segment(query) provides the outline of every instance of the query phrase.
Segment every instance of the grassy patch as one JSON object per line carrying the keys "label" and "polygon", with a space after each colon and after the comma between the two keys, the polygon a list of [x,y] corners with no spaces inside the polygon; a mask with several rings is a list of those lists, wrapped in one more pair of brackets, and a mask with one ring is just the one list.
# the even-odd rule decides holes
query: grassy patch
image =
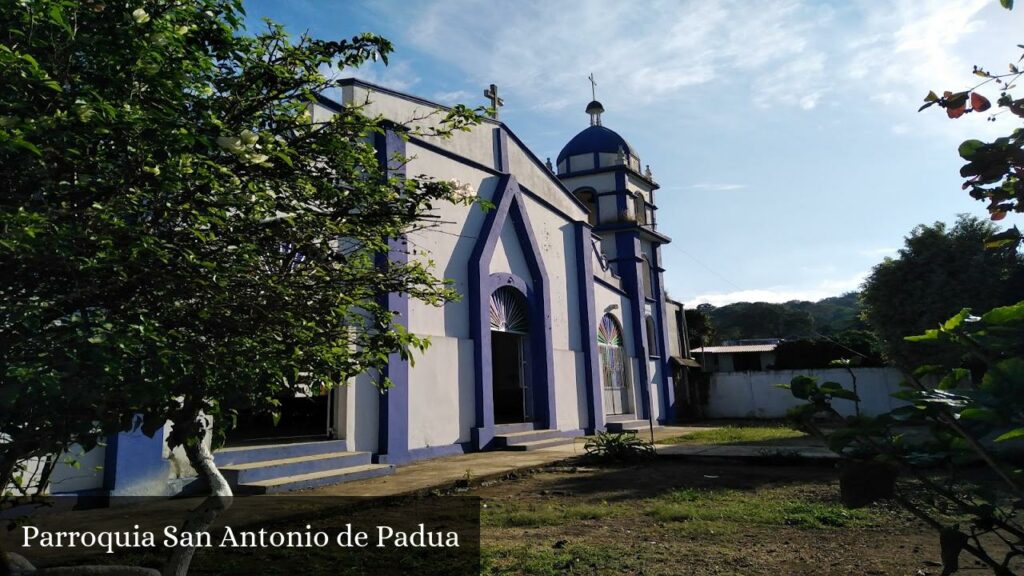
{"label": "grassy patch", "polygon": [[486,546],[482,549],[481,566],[481,574],[491,576],[510,574],[537,576],[558,576],[568,574],[621,573],[630,571],[631,554],[627,547],[598,546],[583,544],[569,544],[561,548],[528,546]]}
{"label": "grassy patch", "polygon": [[808,437],[807,433],[782,425],[768,426],[727,426],[713,429],[703,430],[659,441],[659,444],[693,444],[697,445],[720,444],[738,444]]}
{"label": "grassy patch", "polygon": [[546,502],[488,502],[487,507],[482,510],[481,521],[483,526],[526,528],[537,528],[547,526],[558,526],[583,521],[604,519],[621,513],[625,510],[619,506],[581,502],[577,503],[571,502],[558,503],[548,501]]}
{"label": "grassy patch", "polygon": [[821,529],[869,525],[882,521],[869,509],[848,510],[837,502],[817,502],[806,499],[795,499],[783,489],[772,489],[751,491],[682,489],[648,501],[644,513],[660,522],[709,522],[725,527],[729,524],[754,524],[772,526],[787,526],[810,529]]}

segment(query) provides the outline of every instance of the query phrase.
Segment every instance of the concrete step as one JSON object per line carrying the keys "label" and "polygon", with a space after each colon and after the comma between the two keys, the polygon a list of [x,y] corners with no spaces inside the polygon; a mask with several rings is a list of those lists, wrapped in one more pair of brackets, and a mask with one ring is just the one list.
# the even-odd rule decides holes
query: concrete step
{"label": "concrete step", "polygon": [[247,484],[254,482],[299,475],[371,464],[371,454],[367,452],[333,452],[325,454],[319,454],[237,464],[219,467],[221,471],[230,484],[235,485]]}
{"label": "concrete step", "polygon": [[607,415],[605,419],[605,423],[620,422],[624,422],[637,420],[636,414],[630,413],[625,414]]}
{"label": "concrete step", "polygon": [[576,439],[572,437],[558,437],[546,439],[519,443],[506,446],[503,450],[512,451],[531,451],[563,445],[572,444]]}
{"label": "concrete step", "polygon": [[[609,432],[632,432],[644,430],[647,430],[651,427],[649,421],[645,420],[628,420],[622,421],[606,422],[606,430]],[[655,428],[659,427],[656,423]]]}
{"label": "concrete step", "polygon": [[535,430],[537,425],[535,422],[526,422],[522,423],[498,424],[494,426],[496,436],[497,435],[508,434]]}
{"label": "concrete step", "polygon": [[514,445],[560,437],[563,436],[563,432],[556,430],[531,430],[518,432],[497,434],[494,438],[496,447],[509,447]]}
{"label": "concrete step", "polygon": [[394,466],[383,464],[367,464],[339,469],[323,471],[271,479],[242,484],[237,487],[239,493],[250,494],[264,494],[284,492],[298,490],[390,475],[394,472]]}
{"label": "concrete step", "polygon": [[215,463],[220,467],[257,462],[341,452],[345,452],[347,449],[345,440],[320,440],[320,441],[285,443],[232,447],[219,449],[214,454]]}

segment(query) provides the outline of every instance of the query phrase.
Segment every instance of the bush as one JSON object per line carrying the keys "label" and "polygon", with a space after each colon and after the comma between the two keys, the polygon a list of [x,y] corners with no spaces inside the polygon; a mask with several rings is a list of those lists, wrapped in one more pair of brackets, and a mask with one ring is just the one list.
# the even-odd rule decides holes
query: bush
{"label": "bush", "polygon": [[596,437],[589,439],[584,446],[589,458],[602,461],[627,462],[647,459],[656,456],[656,452],[652,443],[641,439],[634,433],[611,433],[599,432]]}

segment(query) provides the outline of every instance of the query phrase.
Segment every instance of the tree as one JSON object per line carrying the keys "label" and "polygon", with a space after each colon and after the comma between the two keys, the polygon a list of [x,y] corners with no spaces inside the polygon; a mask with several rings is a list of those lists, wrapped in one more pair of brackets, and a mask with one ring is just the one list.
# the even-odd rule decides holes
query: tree
{"label": "tree", "polygon": [[999,227],[973,216],[961,215],[951,228],[941,222],[916,227],[905,239],[905,244],[896,258],[888,258],[874,268],[862,287],[861,299],[864,319],[882,340],[887,359],[906,366],[914,366],[925,363],[941,363],[959,365],[961,355],[953,348],[941,346],[925,349],[905,341],[905,337],[920,333],[936,325],[965,307],[984,310],[1016,301],[1024,292],[1024,260],[1012,244],[990,249],[985,248],[986,239],[998,233]]}
{"label": "tree", "polygon": [[[335,84],[322,70],[355,67],[370,59],[386,59],[392,44],[371,33],[340,41],[290,37],[273,22],[256,34],[245,33],[241,0],[204,0],[108,2],[97,0],[4,0],[0,13],[0,191],[0,368],[0,485],[7,486],[20,462],[79,443],[89,446],[143,414],[142,428],[150,434],[171,420],[169,447],[183,447],[195,469],[217,495],[231,495],[203,440],[212,434],[215,447],[237,410],[274,410],[277,395],[286,391],[323,391],[359,373],[378,370],[393,352],[406,357],[428,344],[395,322],[381,295],[397,292],[437,306],[459,295],[419,261],[387,261],[391,241],[427,223],[436,203],[472,201],[451,183],[394,176],[402,157],[379,162],[373,139],[387,130],[404,133],[352,105],[326,121],[312,122],[309,105]],[[475,124],[481,113],[458,106],[440,117],[422,119],[428,133],[443,134]],[[169,564],[169,574],[187,571],[188,554]],[[208,507],[192,519],[207,518],[217,510]]]}
{"label": "tree", "polygon": [[714,325],[706,310],[706,304],[705,307],[691,308],[685,308],[684,311],[687,334],[687,338],[691,349],[701,348],[699,347],[714,345],[716,338]]}
{"label": "tree", "polygon": [[[842,493],[861,504],[874,497],[890,495],[939,534],[944,576],[958,571],[961,555],[966,551],[999,576],[1020,573],[1024,551],[1024,473],[1019,468],[1024,427],[1024,294],[1021,288],[1020,233],[1016,227],[1003,231],[978,220],[963,217],[948,234],[941,224],[914,230],[898,260],[889,260],[876,268],[864,290],[866,316],[873,325],[886,326],[890,353],[905,360],[936,357],[935,352],[919,355],[911,346],[923,343],[943,345],[942,364],[926,364],[905,371],[904,389],[894,395],[907,405],[875,418],[856,417],[834,432],[827,432],[817,421],[824,413],[838,419],[833,400],[857,400],[857,394],[832,381],[820,384],[808,376],[796,378],[787,386],[795,397],[808,402],[792,410],[792,416],[806,429],[820,436],[843,458]],[[987,144],[977,140],[966,140],[958,150],[967,163],[960,171],[973,198],[987,200],[990,219],[1000,221],[1010,212],[1024,212],[1020,174],[1024,164],[1024,129],[1016,128],[1011,135]],[[1009,75],[994,75],[976,66],[973,73],[987,79],[969,90],[939,97],[930,91],[921,110],[938,103],[951,119],[990,109],[989,99],[974,90],[993,81],[1002,86],[998,105],[1024,118],[1024,99],[1015,99],[1010,92],[1023,73],[1011,62]],[[964,465],[981,464],[988,473],[979,483],[964,477]],[[942,307],[961,306],[974,300],[976,308],[964,307],[947,318],[935,316]],[[909,335],[903,331],[918,322],[924,325],[919,334]],[[1001,299],[1014,303],[984,310]],[[901,307],[929,316],[915,319]],[[1003,7],[1012,8],[1013,0],[1000,0]]]}

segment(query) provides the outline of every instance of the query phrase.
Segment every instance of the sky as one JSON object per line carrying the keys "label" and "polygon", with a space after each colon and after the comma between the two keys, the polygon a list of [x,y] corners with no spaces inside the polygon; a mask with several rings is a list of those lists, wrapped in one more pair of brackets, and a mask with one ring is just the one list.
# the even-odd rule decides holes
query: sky
{"label": "sky", "polygon": [[[341,73],[445,104],[485,105],[484,88],[494,82],[505,101],[500,118],[541,158],[556,158],[563,145],[589,124],[584,110],[592,95],[588,74],[595,75],[597,97],[606,109],[602,123],[625,137],[662,186],[656,194],[659,230],[674,240],[662,248],[668,294],[690,307],[706,302],[717,306],[739,301],[815,300],[857,289],[873,266],[893,255],[916,224],[953,221],[960,212],[986,216],[984,206],[960,189],[958,143],[969,138],[990,139],[1007,134],[1020,125],[1013,116],[972,114],[950,121],[938,107],[916,112],[928,90],[960,92],[977,84],[972,65],[1002,73],[1022,55],[1024,9],[1006,12],[996,0],[678,1],[624,2],[620,0],[495,0],[393,1],[254,0],[245,2],[252,30],[265,16],[285,25],[290,32],[337,40],[367,31],[385,36],[396,46],[389,63]],[[989,85],[978,90],[995,102],[998,91]],[[1003,223],[1021,225],[1021,218],[1012,214]]]}

